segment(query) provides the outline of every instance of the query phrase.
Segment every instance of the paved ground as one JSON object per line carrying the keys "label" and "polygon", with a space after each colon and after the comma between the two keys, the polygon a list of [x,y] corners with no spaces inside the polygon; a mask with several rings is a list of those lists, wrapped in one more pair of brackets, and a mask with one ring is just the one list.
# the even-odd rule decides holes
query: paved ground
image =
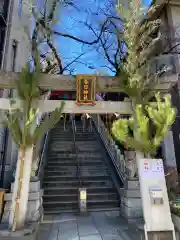
{"label": "paved ground", "polygon": [[96,213],[92,213],[88,216],[74,216],[70,214],[63,215],[54,217],[50,217],[45,219],[43,224],[41,225],[39,235],[37,240],[140,240],[140,237],[136,231],[130,230],[126,221],[123,217],[118,216],[117,212],[98,212]]}

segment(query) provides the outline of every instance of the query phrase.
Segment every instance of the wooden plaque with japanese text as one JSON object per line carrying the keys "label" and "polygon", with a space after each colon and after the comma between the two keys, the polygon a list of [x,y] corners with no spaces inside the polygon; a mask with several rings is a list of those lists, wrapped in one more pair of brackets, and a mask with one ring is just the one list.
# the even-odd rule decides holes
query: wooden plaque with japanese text
{"label": "wooden plaque with japanese text", "polygon": [[76,104],[81,105],[95,105],[96,95],[96,75],[77,75],[76,84]]}

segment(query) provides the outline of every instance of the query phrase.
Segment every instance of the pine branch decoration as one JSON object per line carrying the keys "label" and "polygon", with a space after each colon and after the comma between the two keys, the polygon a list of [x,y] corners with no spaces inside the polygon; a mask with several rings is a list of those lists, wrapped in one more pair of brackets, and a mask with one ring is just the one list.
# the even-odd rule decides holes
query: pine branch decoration
{"label": "pine branch decoration", "polygon": [[[125,93],[131,98],[136,99],[138,103],[148,102],[152,95],[151,93],[156,87],[159,82],[159,76],[164,72],[169,71],[170,68],[165,68],[160,71],[151,71],[152,65],[162,57],[160,51],[162,44],[162,35],[160,31],[161,23],[161,19],[158,18],[158,13],[162,8],[162,4],[157,6],[152,5],[148,10],[144,8],[135,0],[131,0],[126,2],[126,4],[118,4],[118,10],[120,15],[124,22],[124,40],[126,47],[126,56],[125,63],[121,65],[120,72],[121,79],[123,82],[123,88]],[[152,91],[147,91],[150,89]]]}
{"label": "pine branch decoration", "polygon": [[[171,100],[169,95],[164,96],[164,101],[161,100],[159,92],[156,96],[157,105],[155,105],[150,103],[146,106],[145,110],[142,105],[136,105],[135,116],[135,120],[133,117],[129,119],[119,119],[113,123],[112,131],[115,138],[121,142],[129,147],[140,151],[146,154],[155,154],[157,148],[168,134],[169,128],[173,123],[175,119],[176,113],[175,109],[171,106]],[[152,131],[150,121],[155,129],[155,134],[152,134]],[[134,133],[130,135],[130,131]],[[135,133],[136,130],[136,135]]]}
{"label": "pine branch decoration", "polygon": [[36,64],[36,69],[32,71],[29,62],[20,74],[19,78],[15,84],[19,100],[12,99],[10,103],[10,107],[9,111],[5,112],[5,119],[4,124],[9,128],[12,135],[14,141],[18,147],[22,146],[26,147],[35,145],[40,138],[59,121],[62,115],[63,110],[65,103],[63,102],[60,103],[60,107],[54,110],[51,115],[51,118],[47,119],[37,127],[36,122],[37,116],[39,112],[39,109],[33,107],[33,103],[40,97],[40,91],[38,87],[38,80],[40,76],[41,71],[38,57],[35,58]]}
{"label": "pine branch decoration", "polygon": [[48,119],[47,119],[41,123],[39,127],[36,128],[33,136],[33,142],[36,143],[37,139],[43,136],[47,131],[51,129],[58,123],[60,119],[63,115],[62,114],[64,108],[65,102],[61,102],[61,104],[60,108],[56,108],[52,113],[50,118]]}

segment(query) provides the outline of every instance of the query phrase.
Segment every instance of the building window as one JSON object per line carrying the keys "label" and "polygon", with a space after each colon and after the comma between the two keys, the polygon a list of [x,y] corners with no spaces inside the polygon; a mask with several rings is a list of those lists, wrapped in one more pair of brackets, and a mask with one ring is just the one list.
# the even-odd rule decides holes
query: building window
{"label": "building window", "polygon": [[22,9],[22,0],[19,0],[19,6],[18,11],[18,15],[21,19]]}
{"label": "building window", "polygon": [[13,40],[12,45],[12,67],[11,68],[13,73],[15,70],[16,60],[17,52],[17,48],[18,42],[15,40]]}

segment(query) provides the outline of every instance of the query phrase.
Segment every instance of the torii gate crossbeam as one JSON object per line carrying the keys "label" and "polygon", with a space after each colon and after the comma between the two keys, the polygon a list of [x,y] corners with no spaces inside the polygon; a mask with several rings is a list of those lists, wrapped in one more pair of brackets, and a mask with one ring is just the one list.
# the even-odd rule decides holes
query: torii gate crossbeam
{"label": "torii gate crossbeam", "polygon": [[[96,101],[94,106],[89,106],[85,105],[81,106],[76,105],[75,101],[71,101],[67,100],[69,101],[65,101],[65,106],[63,112],[66,113],[117,113],[125,115],[125,114],[130,115],[132,112],[131,106],[131,102],[122,102],[100,101]],[[38,86],[44,89],[55,89],[65,91],[76,91],[76,76],[68,75],[58,75],[42,74],[42,77],[39,78]],[[96,92],[123,92],[123,89],[120,88],[120,78],[115,77],[111,77],[97,76],[96,87]],[[5,72],[0,71],[0,88],[14,88],[15,84],[15,80],[18,80],[19,73]],[[52,112],[55,108],[60,107],[60,100],[39,100],[34,103],[34,107],[39,109],[40,112]],[[178,74],[173,74],[171,75],[160,78],[160,84],[155,88],[158,90],[167,92],[170,87],[177,82]],[[0,98],[0,109],[5,110],[10,109],[10,99],[6,99]],[[21,106],[20,100],[16,100],[17,106]]]}

